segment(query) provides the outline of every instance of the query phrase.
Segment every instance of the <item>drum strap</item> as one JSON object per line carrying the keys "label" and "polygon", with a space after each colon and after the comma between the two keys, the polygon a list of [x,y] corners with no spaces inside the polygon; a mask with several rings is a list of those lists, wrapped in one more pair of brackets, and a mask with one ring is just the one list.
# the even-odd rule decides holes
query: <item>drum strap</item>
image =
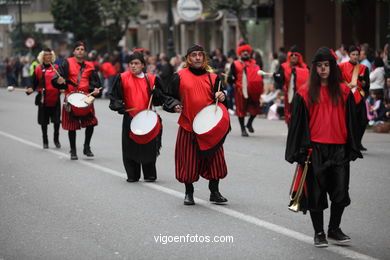
{"label": "drum strap", "polygon": [[210,77],[210,72],[207,71],[207,74],[209,79],[212,92],[215,93],[214,88],[212,82],[211,75]]}
{"label": "drum strap", "polygon": [[149,92],[150,94],[152,91],[150,84],[150,81],[147,75],[147,73],[144,74],[146,80]]}
{"label": "drum strap", "polygon": [[81,66],[78,76],[77,83],[74,83],[74,82],[70,80],[66,80],[68,84],[69,84],[77,88],[78,88],[80,82],[82,77],[82,74],[84,70],[86,64],[83,62],[81,65]]}

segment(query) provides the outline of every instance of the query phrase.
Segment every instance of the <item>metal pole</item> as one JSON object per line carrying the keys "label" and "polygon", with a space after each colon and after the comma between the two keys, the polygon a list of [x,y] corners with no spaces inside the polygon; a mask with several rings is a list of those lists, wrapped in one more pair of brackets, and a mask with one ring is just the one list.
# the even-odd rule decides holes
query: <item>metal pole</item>
{"label": "metal pole", "polygon": [[174,50],[173,31],[173,23],[172,4],[172,0],[167,0],[167,5],[168,11],[167,9],[168,14],[167,21],[167,56],[170,58],[174,56]]}
{"label": "metal pole", "polygon": [[20,1],[18,1],[19,18],[19,30],[21,37],[22,35],[22,2]]}

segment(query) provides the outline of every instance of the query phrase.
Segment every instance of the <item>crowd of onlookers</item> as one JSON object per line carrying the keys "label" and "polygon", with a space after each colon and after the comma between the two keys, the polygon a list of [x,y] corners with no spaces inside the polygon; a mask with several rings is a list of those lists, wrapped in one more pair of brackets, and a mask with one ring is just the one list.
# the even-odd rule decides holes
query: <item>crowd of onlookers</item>
{"label": "crowd of onlookers", "polygon": [[[368,44],[362,44],[360,54],[360,63],[366,66],[370,73],[370,94],[367,100],[367,115],[370,121],[370,125],[375,125],[384,121],[389,121],[390,115],[390,77],[386,81],[385,70],[387,63],[387,55],[388,47],[386,44],[382,50],[373,51]],[[281,47],[278,52],[270,54],[266,59],[263,53],[259,50],[253,50],[252,57],[263,71],[269,72],[271,76],[263,76],[264,92],[261,97],[262,116],[271,119],[283,119],[283,91],[282,86],[278,86],[273,80],[272,73],[276,72],[279,65],[286,61],[286,51]],[[128,57],[133,52],[127,49],[109,54],[101,54],[94,50],[88,53],[88,59],[94,63],[96,68],[99,72],[104,88],[103,97],[108,97],[117,74],[127,70],[128,68]],[[0,86],[13,86],[26,87],[30,85],[29,79],[38,63],[34,57],[25,56],[6,58],[0,62]],[[162,53],[153,56],[148,50],[144,50],[145,61],[147,62],[146,71],[159,76],[166,87],[168,85],[173,73],[183,68],[186,59],[180,55],[169,58],[166,54]],[[237,57],[235,50],[230,50],[225,56],[220,49],[216,49],[210,52],[209,62],[211,69],[221,77],[225,82],[227,94],[228,108],[230,113],[234,115],[234,87],[227,82],[227,77],[232,63]],[[341,45],[335,52],[338,57],[338,63],[345,62],[350,59],[346,50],[346,46]],[[60,65],[65,57],[58,56],[55,63]]]}

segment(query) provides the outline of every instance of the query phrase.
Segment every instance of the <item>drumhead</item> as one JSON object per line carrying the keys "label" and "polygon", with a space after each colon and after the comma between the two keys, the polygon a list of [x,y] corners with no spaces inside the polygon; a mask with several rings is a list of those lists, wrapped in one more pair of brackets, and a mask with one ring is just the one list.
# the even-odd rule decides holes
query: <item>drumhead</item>
{"label": "drumhead", "polygon": [[153,130],[157,123],[158,117],[158,116],[154,111],[150,110],[144,110],[135,115],[131,122],[130,128],[131,132],[132,132],[137,135],[144,135],[148,133],[152,130]]}
{"label": "drumhead", "polygon": [[82,93],[72,93],[67,96],[67,102],[74,106],[78,108],[88,107],[88,105],[89,104],[85,103],[85,100],[87,97],[88,96]]}
{"label": "drumhead", "polygon": [[222,119],[223,113],[222,109],[218,106],[217,105],[217,109],[215,112],[216,105],[212,104],[212,105],[207,106],[200,111],[195,117],[193,123],[193,131],[197,134],[201,134],[205,133],[209,131],[217,125],[220,121]]}

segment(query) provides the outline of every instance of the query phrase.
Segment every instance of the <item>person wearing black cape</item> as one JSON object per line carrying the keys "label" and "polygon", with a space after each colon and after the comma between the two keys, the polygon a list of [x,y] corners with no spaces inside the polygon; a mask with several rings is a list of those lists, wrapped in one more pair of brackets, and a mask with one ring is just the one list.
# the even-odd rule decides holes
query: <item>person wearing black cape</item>
{"label": "person wearing black cape", "polygon": [[340,224],[344,208],[350,204],[349,189],[349,182],[350,162],[362,157],[359,147],[358,131],[356,127],[356,107],[353,95],[348,86],[343,84],[334,53],[328,47],[320,47],[313,58],[308,85],[301,88],[296,94],[292,103],[292,115],[290,127],[288,133],[285,159],[291,163],[296,162],[303,165],[310,147],[313,150],[306,179],[307,191],[307,200],[306,207],[300,210],[304,211],[309,210],[315,232],[313,244],[317,247],[325,247],[329,245],[323,228],[323,211],[328,207],[327,192],[331,202],[330,219],[328,229],[328,238],[341,243],[350,241],[350,237],[344,234],[340,228]]}
{"label": "person wearing black cape", "polygon": [[123,162],[127,175],[127,182],[139,182],[141,171],[141,166],[144,176],[144,181],[149,182],[153,182],[157,179],[156,160],[161,147],[162,127],[154,138],[140,143],[135,136],[130,136],[130,126],[133,119],[138,113],[149,108],[149,100],[155,106],[161,105],[170,98],[162,93],[163,88],[161,79],[152,74],[142,72],[147,65],[141,52],[135,52],[129,56],[129,66],[130,70],[120,74],[116,78],[114,82],[112,91],[110,95],[110,103],[109,108],[123,115],[122,132],[122,156]]}

